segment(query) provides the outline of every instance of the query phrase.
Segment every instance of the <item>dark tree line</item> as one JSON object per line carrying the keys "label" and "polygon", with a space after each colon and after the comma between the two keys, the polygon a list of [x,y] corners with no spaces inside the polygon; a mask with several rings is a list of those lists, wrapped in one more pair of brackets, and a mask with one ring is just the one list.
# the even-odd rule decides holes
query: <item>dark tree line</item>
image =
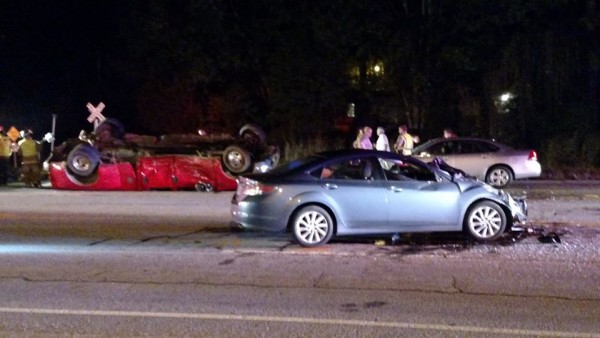
{"label": "dark tree line", "polygon": [[[148,0],[66,1],[62,5],[79,9],[65,18],[79,28],[49,20],[47,24],[57,26],[57,40],[65,45],[59,57],[64,59],[54,87],[53,108],[73,111],[74,97],[103,100],[132,114],[126,122],[137,130],[151,133],[192,132],[199,127],[230,131],[249,121],[262,125],[277,141],[293,144],[320,139],[332,146],[330,135],[343,136],[335,126],[347,113],[350,102],[356,106],[350,134],[360,125],[387,126],[392,139],[398,124],[406,124],[424,139],[441,135],[442,128],[451,127],[461,134],[496,138],[514,145],[538,148],[542,160],[558,165],[565,160],[600,165],[600,118],[598,81],[600,60],[598,0],[506,1],[463,0],[296,1],[280,0]],[[60,17],[63,12],[26,3],[36,10]],[[513,94],[505,103],[499,99],[504,92]],[[83,86],[79,71],[85,71],[87,80]]]}

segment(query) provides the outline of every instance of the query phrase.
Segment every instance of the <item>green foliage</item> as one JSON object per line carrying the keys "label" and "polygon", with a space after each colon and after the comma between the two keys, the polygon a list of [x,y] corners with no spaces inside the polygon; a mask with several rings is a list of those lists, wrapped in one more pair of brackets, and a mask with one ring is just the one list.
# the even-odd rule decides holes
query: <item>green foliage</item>
{"label": "green foliage", "polygon": [[581,158],[589,165],[596,168],[600,168],[600,134],[588,134],[584,139],[582,144],[581,153]]}
{"label": "green foliage", "polygon": [[295,141],[284,141],[283,143],[281,163],[285,163],[303,157],[320,152],[345,148],[344,140],[340,138],[322,137],[324,136],[317,136],[310,139]]}
{"label": "green foliage", "polygon": [[592,133],[580,137],[576,132],[571,134],[564,134],[556,136],[550,139],[546,146],[542,149],[540,159],[542,165],[550,170],[561,170],[567,168],[600,168],[600,135]]}
{"label": "green foliage", "polygon": [[[229,128],[248,122],[259,123],[275,139],[299,149],[320,148],[306,143],[333,133],[334,118],[343,114],[350,102],[356,103],[357,124],[408,125],[425,137],[438,136],[444,127],[452,127],[465,136],[491,136],[520,147],[541,147],[552,166],[595,158],[593,141],[575,135],[598,135],[600,119],[598,84],[597,12],[588,1],[513,1],[453,0],[439,2],[420,0],[343,1],[229,0],[185,0],[174,3],[163,0],[132,0],[115,4],[124,14],[121,35],[125,42],[123,72],[135,83],[137,106],[146,129],[158,130],[165,127],[187,129],[213,124]],[[516,96],[508,111],[498,113],[497,96],[509,90]],[[383,77],[374,79],[368,68],[377,61],[384,65]],[[566,141],[558,137],[548,141],[548,135],[571,135]]]}

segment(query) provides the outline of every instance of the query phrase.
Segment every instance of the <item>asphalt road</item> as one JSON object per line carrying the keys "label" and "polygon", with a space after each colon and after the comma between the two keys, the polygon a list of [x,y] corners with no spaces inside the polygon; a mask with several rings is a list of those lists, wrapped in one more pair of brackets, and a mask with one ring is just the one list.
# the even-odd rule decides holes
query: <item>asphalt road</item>
{"label": "asphalt road", "polygon": [[514,336],[600,337],[600,201],[592,184],[565,188],[527,182],[510,188],[530,194],[530,221],[525,231],[495,244],[481,245],[455,234],[404,236],[399,244],[393,246],[387,238],[358,238],[337,240],[321,248],[307,249],[296,246],[288,235],[234,232],[229,228],[228,203],[232,193],[203,194],[195,192],[69,192],[46,189],[0,188],[0,336],[38,336],[127,337],[140,335],[157,337],[204,336],[284,337],[297,336],[415,336],[450,336],[497,337]]}

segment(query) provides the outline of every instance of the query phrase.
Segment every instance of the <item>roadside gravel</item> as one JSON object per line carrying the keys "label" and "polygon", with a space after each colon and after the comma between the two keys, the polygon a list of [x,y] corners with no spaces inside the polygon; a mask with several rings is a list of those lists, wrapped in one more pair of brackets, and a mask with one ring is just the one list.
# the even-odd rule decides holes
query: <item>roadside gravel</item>
{"label": "roadside gravel", "polygon": [[546,225],[560,225],[600,227],[600,181],[516,181],[506,191],[515,196],[527,196],[529,208],[529,222],[533,224]]}

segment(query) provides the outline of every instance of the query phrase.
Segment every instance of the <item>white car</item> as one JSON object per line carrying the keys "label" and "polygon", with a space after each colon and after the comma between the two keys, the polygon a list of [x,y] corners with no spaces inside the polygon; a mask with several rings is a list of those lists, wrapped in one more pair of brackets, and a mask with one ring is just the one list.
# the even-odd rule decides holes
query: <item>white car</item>
{"label": "white car", "polygon": [[451,166],[462,170],[466,173],[499,188],[507,186],[512,180],[541,177],[541,166],[537,158],[536,150],[518,150],[497,141],[477,138],[457,137],[454,138],[441,138],[433,139],[413,149],[413,156],[427,162],[436,157],[440,157]]}

